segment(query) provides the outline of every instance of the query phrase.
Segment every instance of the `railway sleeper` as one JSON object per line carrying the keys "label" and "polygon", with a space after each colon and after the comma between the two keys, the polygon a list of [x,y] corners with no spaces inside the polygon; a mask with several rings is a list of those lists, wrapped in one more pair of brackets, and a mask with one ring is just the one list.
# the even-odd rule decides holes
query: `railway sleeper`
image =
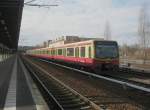
{"label": "railway sleeper", "polygon": [[76,99],[80,99],[74,96],[70,96],[72,97],[60,97],[56,99],[59,101],[65,101],[63,100],[68,101],[66,100],[70,101]]}
{"label": "railway sleeper", "polygon": [[67,103],[65,102],[59,102],[60,104],[64,106],[65,105],[81,105],[86,103],[80,100],[78,101],[71,101]]}
{"label": "railway sleeper", "polygon": [[64,109],[71,109],[71,110],[75,108],[78,109],[82,108],[83,107],[89,106],[89,104],[82,101],[83,102],[78,103],[74,103],[63,105],[62,105]]}
{"label": "railway sleeper", "polygon": [[[82,97],[80,98],[81,97],[75,94],[73,93],[75,92],[70,92],[70,94],[66,93],[71,90],[69,90],[69,89],[59,82],[60,83],[55,82],[58,80],[54,81],[56,80],[53,80],[53,78],[47,77],[49,76],[45,74],[45,75],[42,74],[42,70],[41,73],[37,72],[35,72],[39,70],[35,68],[33,73],[36,74],[36,75],[43,84],[43,86],[47,88],[47,89],[53,96],[62,107],[63,109],[68,110],[92,110],[94,108],[96,110],[98,110],[95,108],[99,108],[98,106],[94,105],[95,106],[91,105],[92,104],[88,101],[84,101],[86,100]],[[30,68],[31,70],[32,65]],[[55,94],[60,94],[58,95]],[[65,96],[64,94],[65,92]]]}
{"label": "railway sleeper", "polygon": [[70,91],[66,90],[62,91],[56,90],[50,90],[51,92],[55,92],[56,94],[61,92],[61,94],[67,94],[72,93]]}
{"label": "railway sleeper", "polygon": [[82,101],[81,99],[77,98],[76,99],[66,100],[60,100],[58,101],[62,104],[67,104],[71,102],[75,102],[74,103]]}
{"label": "railway sleeper", "polygon": [[61,96],[69,96],[74,94],[70,92],[68,92],[64,93],[66,92],[55,92],[54,95]]}
{"label": "railway sleeper", "polygon": [[58,98],[61,97],[72,97],[74,95],[72,93],[68,94],[57,94],[53,93],[54,96]]}

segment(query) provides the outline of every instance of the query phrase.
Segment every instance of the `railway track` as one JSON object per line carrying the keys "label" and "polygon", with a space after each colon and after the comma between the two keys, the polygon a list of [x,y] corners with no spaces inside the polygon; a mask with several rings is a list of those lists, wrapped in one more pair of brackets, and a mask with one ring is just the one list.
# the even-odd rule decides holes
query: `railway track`
{"label": "railway track", "polygon": [[[150,73],[141,71],[135,70],[128,68],[124,68],[122,67],[118,70],[120,71],[102,71],[104,72],[100,75],[99,76],[102,76],[116,80],[115,82],[121,81],[120,84],[124,85],[122,86],[128,85],[133,87],[138,88],[138,85],[140,89],[143,88],[143,90],[146,90],[146,88],[150,89]],[[57,63],[53,61],[48,61],[44,59],[39,59],[42,61],[44,61],[55,65],[56,64],[58,66],[64,67],[68,67],[68,64],[67,66],[63,65],[58,62]],[[80,72],[91,74],[95,74],[94,77],[98,77],[97,76],[95,73],[92,73],[88,71],[84,70],[80,70],[71,66],[70,70],[71,69],[74,69],[76,72],[76,70]]]}
{"label": "railway track", "polygon": [[34,64],[28,60],[25,60],[24,63],[28,70],[29,70],[32,77],[40,89],[40,90],[43,94],[44,97],[50,108],[50,109],[55,110],[100,110],[101,108],[97,105],[88,99],[72,89],[54,77],[46,72],[46,71]]}
{"label": "railway track", "polygon": [[[98,75],[90,72],[81,70],[74,68],[70,67],[57,63],[56,63],[52,61],[48,61],[44,59],[37,59],[54,65],[55,65],[60,67],[68,69],[79,72],[83,74],[88,75],[92,77],[101,79],[112,82],[113,83],[115,83],[121,85],[122,87],[128,89],[126,88],[131,88],[136,89],[140,91],[146,92],[150,93],[150,83],[148,83],[148,84],[141,81],[137,81],[132,79],[129,79],[129,77],[136,77],[134,78],[138,77],[139,73],[136,74],[135,72],[133,73],[132,71],[132,73],[121,70],[118,71],[120,72],[112,72],[112,70],[110,74],[110,71],[106,72],[102,72],[104,73],[102,75]],[[141,79],[147,78],[147,76],[143,76],[143,74]],[[129,76],[127,75],[131,74],[131,76]],[[124,73],[119,73],[122,72]]]}
{"label": "railway track", "polygon": [[111,71],[105,72],[105,76],[116,79],[126,82],[137,85],[147,88],[150,88],[150,73],[139,71],[127,68],[120,68],[119,71],[117,71],[109,72]]}
{"label": "railway track", "polygon": [[135,75],[145,77],[149,77],[150,79],[150,72],[149,71],[141,70],[136,69],[128,67],[120,66],[120,72],[129,73],[131,73]]}
{"label": "railway track", "polygon": [[[104,77],[105,76],[100,76],[95,74],[91,74],[91,73],[79,70],[73,68],[67,67],[63,65],[57,64],[53,62],[45,61],[46,60],[32,59],[37,61],[34,62],[39,62],[39,65],[47,71],[49,71],[48,68],[51,70],[51,69],[55,68],[52,72],[56,72],[55,71],[56,68],[56,71],[60,69],[61,70],[66,74],[68,78],[67,80],[69,80],[71,79],[72,81],[67,81],[67,83],[63,81],[63,76],[65,77],[65,75],[57,75],[56,76],[60,80],[64,82],[65,84],[70,83],[69,86],[71,86],[75,84],[76,83],[71,83],[73,82],[73,79],[67,75],[73,74],[75,75],[72,77],[77,77],[77,79],[84,80],[82,81],[87,80],[90,84],[92,80],[94,82],[95,82],[97,86],[96,87],[101,88],[101,85],[99,87],[99,82],[100,84],[102,83],[104,84],[102,87],[109,86],[109,89],[106,90],[109,91],[113,93],[114,91],[117,92],[118,95],[123,94],[123,97],[121,97],[111,96],[111,93],[108,93],[107,96],[100,95],[101,93],[96,94],[98,95],[85,95],[87,94],[83,95],[93,102],[101,106],[106,105],[108,109],[109,107],[109,105],[114,105],[116,106],[115,109],[111,109],[114,110],[127,110],[132,102],[128,102],[130,101],[125,99],[127,98],[123,98],[124,96],[130,99],[134,99],[134,100],[139,106],[143,105],[147,108],[148,107],[149,109],[149,89],[145,88],[146,87],[139,86],[121,81],[116,80],[116,79]],[[118,106],[119,104],[124,106],[122,108],[118,109]],[[75,88],[78,92],[83,90],[84,91],[83,89],[79,89],[79,91]],[[44,66],[47,62],[47,67],[44,68]],[[133,108],[131,109],[128,110],[136,110],[138,110]],[[86,82],[82,82],[83,86],[84,84]],[[44,62],[42,63],[40,65],[40,62]],[[144,110],[142,109],[137,109],[140,110]],[[89,81],[86,79],[90,79]],[[104,93],[107,91],[103,91]],[[55,74],[53,74],[54,76],[56,75]],[[80,85],[77,86],[80,87]],[[75,87],[74,85],[73,89]],[[95,89],[97,88],[92,88]],[[84,93],[83,91],[83,93],[82,96]],[[134,101],[133,104],[134,106]],[[79,78],[78,76],[79,74]],[[92,90],[91,92],[93,92]],[[127,103],[127,107],[126,105]],[[84,89],[84,86],[83,87]]]}

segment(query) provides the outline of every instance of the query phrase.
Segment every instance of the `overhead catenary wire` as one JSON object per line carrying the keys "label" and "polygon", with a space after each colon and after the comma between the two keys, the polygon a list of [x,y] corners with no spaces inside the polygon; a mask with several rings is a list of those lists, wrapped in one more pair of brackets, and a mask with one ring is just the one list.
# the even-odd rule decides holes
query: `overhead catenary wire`
{"label": "overhead catenary wire", "polygon": [[24,3],[25,4],[31,3],[38,0],[31,0]]}
{"label": "overhead catenary wire", "polygon": [[45,7],[58,6],[57,4],[45,4],[33,3],[31,3],[38,0],[31,0],[29,1],[24,3],[24,5],[29,6],[41,7]]}

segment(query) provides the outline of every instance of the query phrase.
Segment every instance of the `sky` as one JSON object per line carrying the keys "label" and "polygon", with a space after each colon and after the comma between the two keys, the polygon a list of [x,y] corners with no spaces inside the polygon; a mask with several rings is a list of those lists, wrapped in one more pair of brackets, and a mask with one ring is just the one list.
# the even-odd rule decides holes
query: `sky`
{"label": "sky", "polygon": [[[83,37],[91,37],[102,38],[104,35],[105,26],[106,22],[109,22],[110,26],[111,34],[111,38],[112,40],[116,40],[121,45],[125,44],[130,45],[134,44],[138,42],[138,29],[139,13],[141,8],[145,3],[149,8],[150,2],[150,0],[38,0],[32,3],[49,4],[58,4],[58,6],[56,7],[49,7],[49,8],[24,6],[21,28],[20,33],[19,45],[30,46],[34,46],[40,44],[42,44],[43,41],[52,40],[62,36],[69,36],[73,35]],[[29,1],[31,0],[25,0],[25,2]]]}

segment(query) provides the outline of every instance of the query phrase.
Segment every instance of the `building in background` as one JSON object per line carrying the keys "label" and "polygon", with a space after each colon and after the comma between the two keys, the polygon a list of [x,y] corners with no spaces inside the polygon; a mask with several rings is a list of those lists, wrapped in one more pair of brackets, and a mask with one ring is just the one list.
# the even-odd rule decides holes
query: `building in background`
{"label": "building in background", "polygon": [[102,38],[87,38],[75,36],[64,36],[60,37],[52,41],[53,40],[48,40],[46,43],[45,41],[43,46],[46,47],[53,47],[62,45],[70,43],[78,42],[88,40],[105,40]]}

